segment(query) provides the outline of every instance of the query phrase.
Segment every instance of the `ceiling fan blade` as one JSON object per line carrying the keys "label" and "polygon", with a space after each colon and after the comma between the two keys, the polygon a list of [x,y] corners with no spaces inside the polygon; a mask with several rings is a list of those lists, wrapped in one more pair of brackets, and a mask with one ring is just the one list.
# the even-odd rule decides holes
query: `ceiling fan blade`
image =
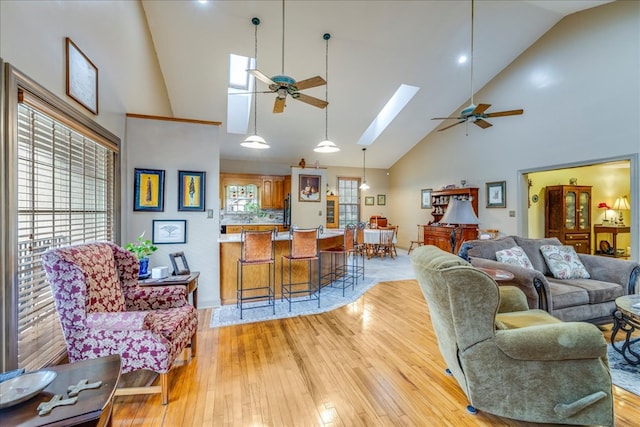
{"label": "ceiling fan blade", "polygon": [[452,127],[466,122],[468,120],[464,119],[466,120],[461,120],[453,124],[440,129],[437,131],[442,131],[448,129]]}
{"label": "ceiling fan blade", "polygon": [[519,115],[523,114],[523,109],[518,109],[516,110],[512,110],[497,112],[490,113],[485,116],[487,117],[498,117],[515,115]]}
{"label": "ceiling fan blade", "polygon": [[492,126],[492,124],[482,119],[476,119],[474,123],[478,126],[484,129],[485,129]]}
{"label": "ceiling fan blade", "polygon": [[483,114],[491,105],[492,104],[478,104],[474,110],[472,111],[471,115],[479,114]]}
{"label": "ceiling fan blade", "polygon": [[284,98],[276,97],[273,109],[273,113],[281,113],[284,111],[286,98]]}
{"label": "ceiling fan blade", "polygon": [[276,83],[270,78],[257,69],[248,69],[247,72],[252,75],[256,78],[269,85],[274,84]]}
{"label": "ceiling fan blade", "polygon": [[323,78],[319,76],[317,76],[296,82],[293,86],[298,90],[302,90],[314,87],[321,86],[326,84],[326,82]]}
{"label": "ceiling fan blade", "polygon": [[298,100],[316,107],[321,109],[325,108],[328,104],[329,103],[321,99],[310,96],[300,93],[296,93],[293,97]]}

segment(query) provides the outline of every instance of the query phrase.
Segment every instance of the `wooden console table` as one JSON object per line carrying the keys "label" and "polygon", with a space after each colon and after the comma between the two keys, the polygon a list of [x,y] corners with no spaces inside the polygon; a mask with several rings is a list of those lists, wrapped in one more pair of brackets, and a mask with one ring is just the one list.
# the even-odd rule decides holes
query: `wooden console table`
{"label": "wooden console table", "polygon": [[[22,426],[26,427],[47,426],[106,426],[110,425],[114,393],[120,377],[121,367],[121,359],[118,354],[104,357],[79,361],[71,364],[66,364],[48,367],[44,369],[56,372],[57,376],[41,393],[26,401],[15,406],[0,410],[0,426]],[[77,402],[72,405],[54,407],[49,414],[39,416],[37,408],[40,403],[49,401],[55,394],[59,394],[66,398],[68,386],[78,384],[83,378],[91,382],[102,381],[100,388],[84,390],[79,393]]]}
{"label": "wooden console table", "polygon": [[188,275],[174,276],[169,276],[163,279],[146,279],[138,281],[140,286],[185,286],[188,294],[192,293],[193,304],[194,308],[198,309],[197,302],[198,279],[201,272],[192,272]]}
{"label": "wooden console table", "polygon": [[[594,236],[596,244],[596,249],[595,253],[599,255],[617,257],[619,256],[617,250],[617,234],[630,233],[630,226],[614,226],[594,225]],[[612,242],[613,254],[606,254],[599,250],[599,245],[598,234],[601,233],[608,233],[612,235]]]}

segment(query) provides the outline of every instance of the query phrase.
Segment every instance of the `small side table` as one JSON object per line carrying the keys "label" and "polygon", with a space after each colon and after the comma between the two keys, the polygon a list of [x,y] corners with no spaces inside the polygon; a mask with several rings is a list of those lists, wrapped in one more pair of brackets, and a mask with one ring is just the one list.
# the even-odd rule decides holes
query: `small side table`
{"label": "small side table", "polygon": [[475,267],[475,268],[484,272],[494,279],[497,282],[504,281],[508,281],[514,279],[514,274],[508,271],[504,270],[485,267]]}
{"label": "small side table", "polygon": [[[79,361],[71,364],[66,364],[48,367],[44,370],[55,371],[58,377],[38,395],[15,406],[0,410],[0,426],[11,426],[33,427],[42,426],[111,426],[111,417],[113,398],[120,377],[121,367],[121,359],[118,354],[104,357]],[[66,406],[55,407],[48,415],[39,416],[37,408],[39,404],[50,400],[56,394],[61,394],[67,398],[67,387],[75,384],[86,378],[90,382],[103,381],[98,389],[89,389],[81,391],[75,404]]]}
{"label": "small side table", "polygon": [[[640,309],[631,307],[636,303],[640,303],[640,295],[628,295],[619,297],[615,300],[616,308],[613,313],[613,325],[611,337],[611,343],[613,348],[622,355],[625,360],[630,364],[635,366],[640,364],[640,354],[636,348],[635,352],[632,348],[633,345],[640,341],[640,338],[631,339],[631,335],[636,329],[640,329]],[[625,333],[625,339],[621,346],[616,346],[615,341],[615,337],[620,330]]]}
{"label": "small side table", "polygon": [[613,254],[608,256],[618,257],[617,244],[617,235],[619,234],[630,233],[630,226],[612,226],[598,225],[594,225],[594,234],[596,242],[596,255],[607,255],[598,250],[599,246],[598,239],[598,234],[604,233],[608,233],[612,235],[612,242]]}
{"label": "small side table", "polygon": [[197,310],[198,288],[198,279],[201,272],[195,271],[184,277],[182,276],[169,276],[163,279],[146,279],[138,281],[140,286],[185,286],[187,294],[192,294],[193,305]]}

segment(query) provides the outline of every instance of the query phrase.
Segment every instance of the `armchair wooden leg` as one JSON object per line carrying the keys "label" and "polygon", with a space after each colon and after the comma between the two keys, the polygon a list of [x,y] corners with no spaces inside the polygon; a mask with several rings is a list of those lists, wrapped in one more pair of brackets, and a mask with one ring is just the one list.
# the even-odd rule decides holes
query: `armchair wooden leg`
{"label": "armchair wooden leg", "polygon": [[161,373],[160,376],[161,388],[161,392],[162,404],[167,406],[168,402],[169,393],[168,388],[168,373]]}
{"label": "armchair wooden leg", "polygon": [[197,344],[197,332],[192,336],[191,341],[191,357],[195,357],[196,356]]}

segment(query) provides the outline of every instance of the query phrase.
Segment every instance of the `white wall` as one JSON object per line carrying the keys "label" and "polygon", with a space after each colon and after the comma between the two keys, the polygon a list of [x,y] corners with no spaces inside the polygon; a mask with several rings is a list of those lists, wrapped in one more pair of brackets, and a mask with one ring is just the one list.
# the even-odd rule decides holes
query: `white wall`
{"label": "white wall", "polygon": [[[424,223],[426,211],[420,209],[420,188],[438,189],[447,184],[459,184],[461,179],[467,179],[467,185],[479,187],[479,218],[481,228],[497,228],[508,234],[518,234],[521,228],[520,216],[525,214],[521,207],[526,205],[526,192],[520,191],[519,171],[636,154],[640,151],[640,26],[640,2],[623,2],[611,3],[568,16],[561,21],[485,87],[474,96],[474,102],[492,104],[490,112],[524,107],[524,115],[489,119],[494,126],[484,130],[470,123],[467,137],[465,124],[445,131],[431,133],[390,169],[390,191],[394,199],[403,202],[391,205],[392,215],[398,223],[409,224]],[[485,182],[503,181],[507,183],[507,209],[485,209]],[[640,204],[637,164],[632,164],[630,194],[635,243],[632,247],[634,257],[638,258],[638,228]],[[409,241],[414,233],[400,234],[399,241]],[[511,218],[508,211],[514,211],[516,216]]]}
{"label": "white wall", "polygon": [[[172,266],[167,254],[180,251],[184,252],[191,270],[200,271],[198,301],[199,308],[216,306],[220,305],[219,272],[219,245],[217,241],[219,234],[219,152],[219,128],[215,126],[180,122],[131,118],[127,118],[126,129],[128,164],[123,166],[123,173],[127,175],[131,184],[122,188],[127,202],[125,207],[126,213],[123,223],[124,242],[134,241],[139,234],[145,231],[148,238],[152,237],[152,220],[157,219],[186,219],[187,239],[186,244],[158,244],[159,250],[150,257],[150,268],[162,265]],[[135,168],[165,170],[164,212],[133,212],[134,189],[133,181]],[[192,212],[178,211],[178,170],[206,171],[205,204],[205,212]],[[212,209],[214,213],[213,218],[208,218],[207,209]]]}

